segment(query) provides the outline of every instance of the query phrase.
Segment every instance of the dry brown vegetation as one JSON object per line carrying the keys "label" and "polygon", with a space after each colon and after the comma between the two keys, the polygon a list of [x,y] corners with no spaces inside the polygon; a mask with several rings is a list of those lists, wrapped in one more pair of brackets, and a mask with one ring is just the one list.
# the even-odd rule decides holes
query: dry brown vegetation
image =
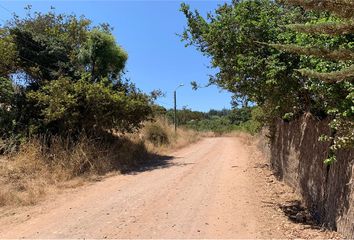
{"label": "dry brown vegetation", "polygon": [[[81,136],[79,140],[74,143],[67,139],[58,138],[54,137],[50,139],[32,139],[21,146],[20,151],[0,158],[0,206],[9,206],[32,205],[43,199],[48,192],[52,192],[59,188],[66,187],[73,187],[84,184],[95,176],[104,175],[110,172],[114,172],[123,173],[148,161],[154,156],[167,153],[192,143],[199,139],[199,135],[192,130],[178,129],[177,134],[174,133],[174,128],[164,119],[158,119],[154,122],[148,122],[140,132],[123,136],[108,136],[104,139],[91,139],[85,136]],[[161,142],[151,141],[151,135],[157,129],[159,130],[157,134],[164,134],[168,140]]]}
{"label": "dry brown vegetation", "polygon": [[[144,128],[142,129],[140,137],[142,138],[148,150],[148,151],[156,153],[168,153],[169,151],[176,150],[199,140],[202,135],[196,131],[184,128],[179,128],[175,134],[174,130],[174,126],[169,123],[167,119],[163,118],[159,118],[154,122],[150,122],[146,123]],[[154,126],[159,126],[166,134],[168,138],[168,141],[161,144],[157,144],[152,142],[148,140],[149,136],[149,130]]]}
{"label": "dry brown vegetation", "polygon": [[244,144],[248,146],[251,146],[259,137],[257,134],[256,136],[249,134],[251,133],[240,131],[232,131],[232,132],[224,134],[224,136],[229,137],[236,137]]}

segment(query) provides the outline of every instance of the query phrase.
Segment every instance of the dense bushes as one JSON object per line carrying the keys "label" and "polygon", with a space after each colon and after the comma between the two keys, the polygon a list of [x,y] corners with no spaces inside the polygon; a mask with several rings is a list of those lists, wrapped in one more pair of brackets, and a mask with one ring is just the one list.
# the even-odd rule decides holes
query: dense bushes
{"label": "dense bushes", "polygon": [[[216,68],[216,73],[210,77],[209,84],[215,84],[234,93],[235,103],[242,103],[253,102],[262,108],[264,122],[270,126],[279,118],[289,121],[301,115],[306,112],[310,112],[317,117],[322,119],[328,116],[333,119],[331,126],[333,130],[332,136],[326,136],[321,139],[331,141],[333,152],[340,148],[349,148],[353,147],[354,108],[353,87],[354,70],[353,65],[353,5],[348,1],[313,1],[291,0],[278,1],[262,0],[244,0],[220,5],[213,13],[209,13],[205,19],[198,11],[192,11],[187,4],[181,4],[181,11],[186,15],[187,25],[182,35],[182,40],[195,47],[203,54],[211,58],[211,67]],[[283,1],[304,7],[303,8],[284,5]],[[304,10],[326,10],[329,12],[315,12]]]}
{"label": "dense bushes", "polygon": [[223,133],[232,131],[235,126],[230,121],[227,117],[212,116],[211,118],[198,121],[192,121],[188,122],[186,126],[192,129],[194,129],[198,131],[211,131],[217,134],[221,134]]}
{"label": "dense bushes", "polygon": [[[230,132],[236,130],[240,130],[248,132],[254,134],[258,132],[263,125],[262,123],[263,119],[263,114],[262,110],[258,107],[245,107],[241,108],[236,108],[229,110],[228,109],[216,110],[212,109],[206,112],[195,111],[188,109],[177,110],[177,122],[179,126],[181,126],[198,131],[205,132],[213,132],[220,135],[221,134]],[[160,114],[167,117],[171,123],[173,122],[174,118],[173,119],[174,114],[172,109],[167,110]]]}
{"label": "dense bushes", "polygon": [[7,24],[0,29],[0,46],[2,46],[0,53],[0,103],[0,137],[5,146],[9,139],[14,138],[19,140],[40,134],[49,135],[59,135],[75,139],[81,134],[96,136],[108,131],[131,132],[140,128],[142,122],[150,118],[151,112],[151,100],[149,96],[141,92],[132,84],[123,79],[123,74],[128,55],[116,42],[108,25],[91,26],[91,21],[84,17],[78,18],[74,15],[56,14],[52,12],[44,14],[36,12],[32,14],[28,8],[28,15],[22,19],[16,16]]}
{"label": "dense bushes", "polygon": [[159,124],[155,122],[147,125],[145,130],[146,138],[155,145],[157,146],[164,145],[169,143],[169,139],[168,134],[164,128]]}
{"label": "dense bushes", "polygon": [[251,116],[249,120],[242,122],[241,122],[236,126],[235,126],[234,130],[239,130],[250,133],[253,135],[259,133],[261,130],[262,129],[264,120],[263,119],[264,117],[262,109],[259,107],[254,107],[251,111]]}
{"label": "dense bushes", "polygon": [[52,81],[41,89],[37,91],[32,91],[28,93],[28,98],[34,102],[36,102],[36,106],[41,109],[41,114],[44,126],[52,132],[56,133],[62,131],[69,133],[74,133],[83,131],[89,133],[107,130],[128,131],[132,131],[140,126],[142,122],[150,112],[149,102],[147,97],[143,95],[130,96],[118,91],[115,91],[107,79],[105,78],[98,82],[91,83],[89,79],[89,75],[73,83],[69,78],[62,78]]}

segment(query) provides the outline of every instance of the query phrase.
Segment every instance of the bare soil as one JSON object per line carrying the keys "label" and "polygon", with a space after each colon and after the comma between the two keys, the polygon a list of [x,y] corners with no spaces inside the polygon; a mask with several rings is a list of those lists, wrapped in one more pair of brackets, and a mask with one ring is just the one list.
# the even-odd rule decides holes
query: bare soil
{"label": "bare soil", "polygon": [[197,143],[155,160],[149,164],[126,174],[112,176],[97,182],[57,194],[37,206],[13,209],[0,209],[0,238],[323,238],[340,238],[336,233],[324,230],[315,223],[292,190],[273,176],[266,161],[256,147],[240,137],[205,138]]}

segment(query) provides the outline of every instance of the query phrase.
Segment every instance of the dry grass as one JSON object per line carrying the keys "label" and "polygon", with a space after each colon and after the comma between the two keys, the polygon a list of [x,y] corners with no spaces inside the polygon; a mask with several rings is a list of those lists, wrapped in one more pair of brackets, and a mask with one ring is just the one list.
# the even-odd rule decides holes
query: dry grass
{"label": "dry grass", "polygon": [[[103,139],[91,139],[84,136],[74,143],[67,139],[63,139],[54,137],[50,139],[33,139],[22,145],[20,151],[14,154],[3,157],[0,161],[0,207],[5,206],[10,206],[33,205],[44,199],[48,192],[53,192],[59,189],[66,188],[72,188],[83,185],[86,182],[101,176],[113,172],[123,172],[138,166],[149,159],[150,154],[163,154],[169,151],[178,149],[199,140],[199,136],[196,132],[185,129],[178,129],[177,134],[174,133],[174,128],[164,119],[158,119],[155,123],[149,122],[139,133],[129,134],[123,137],[108,135]],[[168,138],[168,144],[157,144],[149,141],[147,135],[147,129],[153,124],[157,124],[166,134]]]}
{"label": "dry grass", "polygon": [[249,133],[241,131],[232,131],[234,132],[226,133],[222,136],[231,137],[236,137],[244,144],[248,146],[250,146],[256,141],[257,137],[258,136],[254,136]]}
{"label": "dry grass", "polygon": [[70,141],[54,138],[50,142],[50,147],[46,149],[42,148],[45,144],[37,139],[33,139],[22,146],[19,152],[10,156],[0,163],[0,206],[11,205],[15,206],[22,205],[32,205],[42,200],[48,191],[55,190],[54,188],[70,188],[82,185],[83,181],[90,180],[92,176],[105,174],[111,171],[120,170],[126,170],[139,164],[147,154],[145,146],[142,142],[133,142],[125,138],[113,138],[108,142],[89,139],[83,135],[79,141],[74,144],[70,144]]}
{"label": "dry grass", "polygon": [[[162,154],[174,150],[176,150],[191,144],[197,141],[201,138],[201,134],[195,131],[189,129],[183,128],[178,128],[176,134],[173,125],[169,123],[167,119],[163,118],[159,118],[154,122],[150,122],[146,123],[139,136],[144,142],[147,148],[150,152]],[[166,134],[168,138],[168,143],[166,144],[157,145],[147,140],[148,139],[147,134],[147,130],[152,124],[156,124],[160,126]]]}

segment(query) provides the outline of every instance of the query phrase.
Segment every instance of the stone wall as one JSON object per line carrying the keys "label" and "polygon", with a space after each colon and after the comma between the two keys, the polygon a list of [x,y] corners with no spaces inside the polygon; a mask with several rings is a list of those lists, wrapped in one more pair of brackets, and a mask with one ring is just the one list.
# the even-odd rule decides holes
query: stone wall
{"label": "stone wall", "polygon": [[315,219],[320,223],[331,229],[336,229],[345,236],[349,238],[354,238],[354,150],[342,150],[337,153],[337,160],[332,166],[327,166],[323,164],[323,160],[327,158],[329,151],[329,143],[323,142],[319,142],[318,139],[323,133],[330,134],[330,129],[328,126],[329,120],[321,120],[317,119],[310,114],[306,114],[301,117],[291,122],[285,122],[281,120],[277,121],[274,135],[271,139],[270,150],[270,164],[277,176],[295,189],[303,198],[305,204],[310,208]]}

